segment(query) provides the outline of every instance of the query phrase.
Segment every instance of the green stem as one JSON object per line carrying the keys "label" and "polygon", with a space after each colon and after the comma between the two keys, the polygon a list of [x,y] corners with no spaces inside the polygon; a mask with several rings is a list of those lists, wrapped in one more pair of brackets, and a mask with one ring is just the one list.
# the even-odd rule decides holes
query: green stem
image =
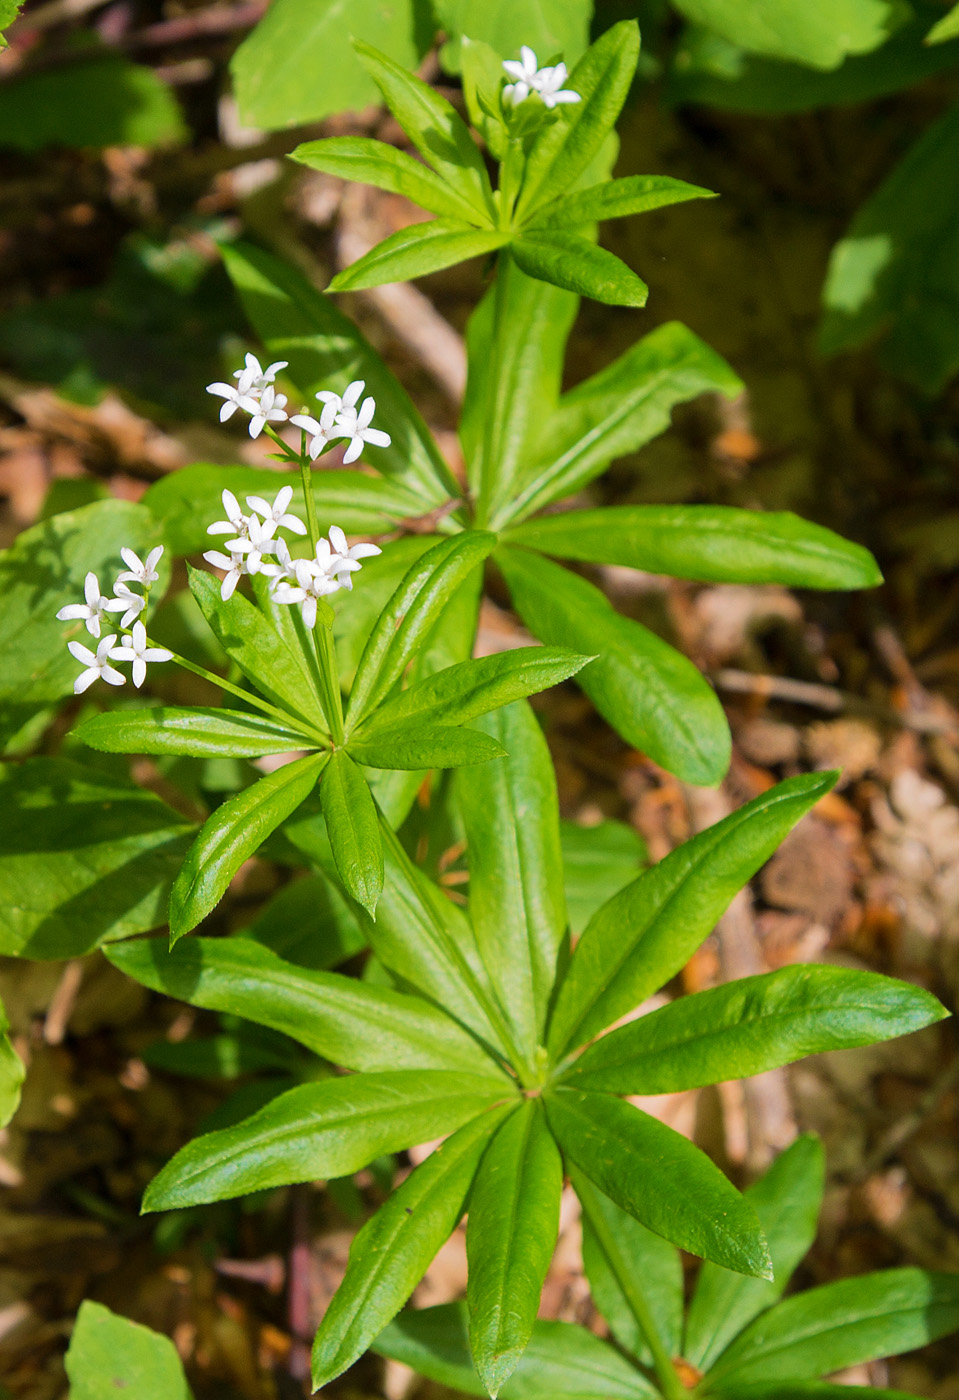
{"label": "green stem", "polygon": [[323,681],[323,701],[334,744],[341,745],[345,742],[344,718],[342,700],[332,628],[319,621],[313,633],[319,659],[319,667]]}
{"label": "green stem", "polygon": [[247,691],[201,666],[172,651],[172,660],[186,670],[206,680],[215,686],[232,694],[246,703],[255,707],[271,718],[281,723],[285,728],[302,732],[305,737],[315,738],[319,747],[327,747],[330,740],[307,726],[304,721],[279,709],[251,692]]}

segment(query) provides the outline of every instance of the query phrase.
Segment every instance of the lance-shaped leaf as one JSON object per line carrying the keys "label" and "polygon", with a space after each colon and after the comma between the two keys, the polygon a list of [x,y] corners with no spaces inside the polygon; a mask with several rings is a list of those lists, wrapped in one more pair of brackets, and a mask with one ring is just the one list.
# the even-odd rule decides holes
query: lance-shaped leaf
{"label": "lance-shaped leaf", "polygon": [[292,1088],[240,1123],[192,1140],[153,1179],[144,1197],[143,1211],[169,1209],[239,1196],[275,1186],[348,1175],[368,1165],[375,1157],[446,1135],[513,1093],[501,1078],[419,1069],[335,1078]]}
{"label": "lance-shaped leaf", "polygon": [[87,953],[106,940],[129,937],[163,924],[170,885],[195,829],[153,794],[121,779],[65,759],[40,757],[0,768],[0,806],[5,817],[0,825],[0,954],[37,958],[68,958]]}
{"label": "lance-shaped leaf", "polygon": [[25,1077],[25,1065],[11,1043],[9,1035],[9,1021],[4,1007],[0,1002],[0,1128],[6,1127],[19,1105],[23,1081]]}
{"label": "lance-shaped leaf", "polygon": [[589,1047],[567,1075],[567,1081],[581,1088],[623,1094],[660,1094],[743,1078],[777,1068],[811,1054],[866,1045],[905,1035],[949,1015],[935,996],[911,984],[874,973],[839,966],[794,965],[769,973],[745,978],[690,996],[685,996],[606,1035]]}
{"label": "lance-shaped leaf", "polygon": [[902,1268],[847,1278],[789,1297],[759,1317],[735,1339],[713,1367],[704,1386],[710,1394],[731,1394],[745,1384],[766,1383],[779,1379],[801,1381],[916,1348],[959,1329],[959,1275],[933,1272],[915,1268]]}
{"label": "lance-shaped leaf", "polygon": [[565,229],[538,229],[527,231],[511,244],[511,255],[520,269],[527,275],[606,304],[634,307],[644,307],[648,296],[648,286],[618,257],[578,234]]}
{"label": "lance-shaped leaf", "polygon": [[251,757],[280,754],[316,746],[322,740],[320,734],[285,726],[264,716],[226,709],[191,709],[159,706],[139,710],[111,711],[91,716],[72,731],[74,737],[96,750],[115,753],[156,755],[179,754],[206,757]]}
{"label": "lance-shaped leaf", "polygon": [[579,1168],[594,1185],[647,1228],[680,1247],[734,1271],[762,1278],[771,1277],[769,1253],[754,1210],[705,1154],[677,1132],[637,1108],[612,1095],[588,1093],[560,1086],[543,1096],[549,1121],[568,1162]]}
{"label": "lance-shaped leaf", "polygon": [[205,822],[187,855],[171,891],[169,914],[171,942],[175,942],[199,923],[215,907],[243,862],[252,856],[265,839],[303,802],[313,789],[329,757],[329,753],[319,753],[299,759],[272,772],[228,799]]}
{"label": "lance-shaped leaf", "polygon": [[384,870],[382,845],[376,808],[366,780],[354,761],[344,749],[338,749],[331,757],[323,776],[321,791],[323,813],[337,870],[346,891],[373,917],[383,886]]}
{"label": "lance-shaped leaf", "polygon": [[470,1344],[476,1368],[490,1395],[496,1396],[518,1363],[530,1339],[539,1306],[541,1291],[556,1243],[563,1178],[562,1158],[545,1120],[542,1103],[530,1099],[501,1126],[483,1156],[470,1196],[467,1236]]}
{"label": "lance-shaped leaf", "polygon": [[527,159],[522,189],[516,210],[516,220],[524,222],[535,212],[569,189],[586,168],[615,124],[635,74],[639,53],[640,37],[636,22],[627,20],[613,26],[594,43],[572,71],[567,86],[580,95],[581,101],[563,108],[558,118],[544,127],[534,142]]}
{"label": "lance-shaped leaf", "polygon": [[[501,1400],[607,1400],[646,1400],[660,1395],[638,1369],[609,1344],[579,1325],[554,1321],[537,1321],[526,1351],[500,1393]],[[489,1394],[473,1367],[468,1340],[467,1304],[452,1303],[419,1310],[406,1310],[377,1337],[372,1350],[404,1363],[420,1374],[454,1390],[482,1398]]]}
{"label": "lance-shaped leaf", "polygon": [[[649,1367],[654,1361],[648,1343],[647,1328],[654,1328],[660,1349],[670,1357],[680,1355],[683,1309],[683,1271],[679,1254],[671,1244],[647,1229],[593,1185],[589,1179],[574,1169],[571,1176],[583,1208],[583,1262],[592,1295],[618,1343]],[[733,1279],[742,1280],[744,1275],[730,1274]]]}
{"label": "lance-shaped leaf", "polygon": [[188,566],[190,589],[213,632],[231,659],[264,696],[310,727],[321,726],[321,732],[326,732],[326,722],[317,698],[315,683],[307,670],[303,656],[288,646],[256,606],[240,593],[235,593],[226,603],[221,599],[219,582],[212,573]]}
{"label": "lance-shaped leaf", "polygon": [[825,1162],[822,1144],[814,1135],[803,1135],[781,1153],[766,1173],[744,1193],[756,1212],[768,1242],[774,1273],[773,1280],[749,1279],[706,1262],[701,1269],[689,1309],[682,1355],[702,1372],[710,1368],[732,1339],[751,1321],[781,1297],[794,1270],[815,1240],[824,1186]]}
{"label": "lance-shaped leaf", "polygon": [[596,913],[578,943],[558,997],[549,1032],[549,1046],[555,1055],[583,1043],[636,1006],[678,972],[716,923],[734,895],[766,861],[796,822],[835,784],[837,773],[825,773],[789,778],[676,849],[614,897]]}
{"label": "lance-shaped leaf", "polygon": [[458,778],[453,789],[467,842],[470,877],[470,915],[483,962],[527,1054],[531,1056],[542,1036],[546,1007],[556,979],[557,965],[567,923],[555,777],[549,751],[538,723],[529,705],[521,702],[486,717],[483,727],[500,741],[508,756]]}
{"label": "lance-shaped leaf", "polygon": [[357,1234],[351,1246],[346,1274],[322,1321],[313,1346],[313,1383],[317,1388],[326,1385],[365,1352],[386,1323],[390,1322],[419,1282],[436,1253],[456,1227],[464,1211],[469,1190],[485,1147],[510,1107],[499,1107],[475,1116],[426,1158]]}
{"label": "lance-shaped leaf", "polygon": [[127,1400],[193,1400],[176,1347],[169,1338],[129,1319],[115,1314],[100,1304],[87,1299],[81,1303],[65,1360],[72,1400],[99,1400],[106,1394],[122,1392]]}
{"label": "lance-shaped leaf", "polygon": [[449,102],[428,85],[384,54],[366,43],[354,42],[354,48],[361,62],[381,90],[387,106],[422,156],[443,180],[473,208],[475,221],[489,226],[494,212],[491,188],[483,159],[466,125]]}
{"label": "lance-shaped leaf", "polygon": [[433,768],[451,768],[481,764],[502,756],[506,751],[497,740],[478,730],[411,721],[386,729],[379,729],[350,741],[349,752],[356,762],[379,769],[421,772]]}
{"label": "lance-shaped leaf", "polygon": [[678,321],[667,323],[644,337],[611,364],[564,395],[556,412],[547,420],[536,447],[537,466],[511,504],[509,518],[522,518],[553,501],[573,494],[602,472],[613,459],[635,451],[668,427],[673,406],[712,390],[732,397],[743,385],[723,359]]}
{"label": "lance-shaped leaf", "polygon": [[639,175],[607,181],[560,198],[539,211],[529,224],[530,228],[580,227],[590,224],[650,211],[654,209],[699,198],[714,198],[714,192],[671,177],[652,175]]}
{"label": "lance-shaped leaf", "polygon": [[[372,464],[399,481],[420,502],[411,513],[428,509],[461,492],[422,418],[391,371],[353,323],[337,309],[332,300],[315,289],[294,268],[252,245],[242,243],[222,246],[225,265],[240,296],[245,312],[272,357],[289,361],[289,375],[307,401],[319,390],[331,389],[341,394],[352,380],[361,379],[377,406],[376,418],[391,435],[391,447],[371,450]],[[358,502],[363,502],[367,488],[360,473],[337,473],[355,478]],[[316,474],[321,489],[324,472]]]}
{"label": "lance-shaped leaf", "polygon": [[348,691],[351,687],[357,666],[370,634],[381,613],[413,563],[438,542],[438,536],[408,535],[392,541],[380,555],[363,561],[362,586],[352,589],[347,607],[340,606],[336,611],[333,626],[336,654],[343,689]]}
{"label": "lance-shaped leaf", "polygon": [[183,941],[170,951],[160,939],[130,942],[111,949],[113,964],[144,985],[195,1006],[239,1016],[287,1035],[317,1054],[344,1068],[362,1071],[416,1068],[461,1070],[468,1073],[495,1073],[495,1066],[476,1041],[451,1018],[425,1000],[331,972],[311,971],[286,961],[252,939],[233,937],[226,939],[199,938]]}
{"label": "lance-shaped leaf", "polygon": [[495,536],[485,531],[470,531],[441,541],[414,562],[373,628],[357,668],[346,716],[348,723],[356,723],[383,701],[403,674],[408,663],[430,634],[442,610],[470,574],[489,554],[497,542]]}
{"label": "lance-shaped leaf", "polygon": [[458,195],[455,188],[433,170],[405,152],[383,142],[356,136],[345,136],[307,142],[297,147],[291,154],[291,158],[309,167],[343,179],[367,184],[402,196],[439,216],[475,223],[478,212],[469,201]]}
{"label": "lance-shaped leaf", "polygon": [[404,281],[423,276],[472,258],[482,256],[502,246],[510,238],[507,233],[486,229],[477,229],[463,222],[450,219],[437,219],[429,222],[412,224],[391,235],[334,277],[329,287],[329,292],[342,292]]}
{"label": "lance-shaped leaf", "polygon": [[715,693],[688,658],[639,623],[618,614],[603,593],[592,584],[539,555],[515,548],[501,548],[495,555],[522,620],[546,643],[571,645],[600,655],[578,675],[578,682],[600,712],[626,740],[685,781],[701,785],[716,784],[727,770],[731,743],[725,715]]}

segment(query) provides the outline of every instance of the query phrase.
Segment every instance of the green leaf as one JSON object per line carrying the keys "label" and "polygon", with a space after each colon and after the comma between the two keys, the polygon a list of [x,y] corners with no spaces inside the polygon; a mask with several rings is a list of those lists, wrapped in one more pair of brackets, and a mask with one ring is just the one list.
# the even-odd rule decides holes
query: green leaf
{"label": "green leaf", "polygon": [[367,944],[344,898],[326,878],[314,874],[293,880],[281,887],[244,930],[244,935],[262,944],[280,956],[300,967],[323,971],[338,966],[366,948]]}
{"label": "green leaf", "polygon": [[425,160],[448,185],[473,208],[478,221],[488,224],[495,211],[489,179],[483,159],[466,125],[451,105],[428,85],[375,48],[364,42],[355,42],[354,47],[360,61],[377,84],[389,109]]}
{"label": "green leaf", "polygon": [[24,1063],[14,1048],[9,1035],[10,1024],[3,1004],[0,1002],[0,1128],[6,1127],[19,1106],[22,1086],[26,1072]]}
{"label": "green leaf", "polygon": [[908,983],[857,969],[824,965],[794,965],[680,998],[606,1035],[587,1049],[565,1078],[580,1088],[632,1095],[667,1093],[743,1078],[777,1068],[811,1054],[856,1047],[891,1039],[944,1019],[949,1013],[933,995]]}
{"label": "green leaf", "polygon": [[412,224],[392,234],[334,277],[327,290],[334,293],[412,280],[469,259],[489,253],[508,241],[508,234],[493,230],[476,229],[467,224],[448,219],[436,219],[428,222]]}
{"label": "green leaf", "polygon": [[497,740],[476,730],[430,723],[404,722],[393,728],[378,728],[349,742],[349,753],[356,762],[379,769],[416,771],[433,768],[451,768],[481,764],[503,756],[506,751]]}
{"label": "green leaf", "polygon": [[476,1368],[490,1395],[495,1397],[515,1369],[532,1335],[543,1285],[557,1239],[563,1176],[561,1156],[547,1125],[541,1102],[528,1100],[502,1124],[484,1154],[470,1194],[467,1236],[470,1344]]}
{"label": "green leaf", "polygon": [[[750,1384],[733,1388],[722,1393],[730,1400],[848,1400],[849,1386],[824,1382],[796,1381],[780,1381],[769,1384]],[[915,1400],[914,1395],[899,1391],[856,1386],[856,1400]]]}
{"label": "green leaf", "polygon": [[866,53],[881,45],[904,18],[904,7],[891,0],[810,0],[798,5],[792,0],[763,0],[747,7],[735,0],[675,0],[676,7],[687,19],[713,30],[731,42],[758,54],[800,62],[819,69],[837,68],[847,55]]}
{"label": "green leaf", "polygon": [[397,61],[410,68],[416,67],[431,38],[421,20],[421,10],[414,0],[348,0],[288,0],[274,0],[265,15],[235,53],[231,69],[243,124],[270,130],[313,121],[345,111],[359,112],[377,100],[376,88],[356,58],[350,37],[372,38]]}
{"label": "green leaf", "polygon": [[514,519],[531,514],[551,502],[573,494],[602,472],[610,461],[637,450],[669,426],[671,408],[704,392],[718,391],[732,397],[743,385],[723,359],[679,322],[669,322],[644,337],[611,364],[564,395],[557,412],[548,421],[536,445],[535,463],[505,518]]}
{"label": "green leaf", "polygon": [[351,1070],[445,1069],[492,1075],[495,1067],[476,1042],[447,1015],[424,1000],[335,973],[308,970],[289,963],[250,938],[191,938],[168,951],[161,939],[131,942],[111,948],[110,959],[120,970],[150,988],[202,1008],[238,1016],[284,1034],[333,1063]]}
{"label": "green leaf", "polygon": [[878,586],[883,578],[870,551],[790,512],[759,512],[719,506],[639,505],[576,511],[529,520],[507,532],[511,541],[558,557],[594,561],[709,582],[777,583],[792,587],[850,589]]}
{"label": "green leaf", "polygon": [[562,107],[558,118],[543,127],[533,144],[527,159],[523,183],[515,218],[522,225],[539,209],[567,191],[589,164],[614,126],[636,72],[640,43],[639,30],[635,20],[624,20],[603,33],[572,70],[566,86],[580,94],[581,102]]}
{"label": "green leaf", "polygon": [[580,228],[584,225],[646,212],[658,208],[699,198],[715,198],[714,192],[671,177],[652,175],[638,175],[607,181],[561,198],[539,211],[528,227],[534,229],[564,227]]}
{"label": "green leaf", "polygon": [[685,781],[702,785],[716,784],[724,774],[729,762],[730,738],[724,712],[713,690],[688,658],[639,623],[619,615],[602,592],[586,580],[527,550],[500,548],[495,556],[509,587],[513,602],[526,625],[547,644],[564,644],[600,655],[579,673],[578,682],[600,712],[626,740]]}
{"label": "green leaf", "polygon": [[338,873],[347,892],[373,917],[383,885],[384,875],[383,854],[377,812],[368,784],[354,761],[343,748],[334,752],[324,773],[320,792],[323,812]]}
{"label": "green leaf", "polygon": [[636,1006],[676,974],[714,926],[736,892],[756,873],[796,822],[836,783],[836,773],[820,773],[787,779],[676,849],[609,901],[592,919],[576,948],[559,995],[550,1028],[549,1045],[555,1056],[583,1043]]}
{"label": "green leaf", "polygon": [[[377,353],[352,322],[337,309],[331,298],[318,292],[298,271],[251,244],[238,243],[222,246],[223,260],[249,319],[272,358],[289,361],[289,376],[307,402],[320,390],[331,389],[341,394],[351,381],[363,379],[366,393],[376,399],[378,419],[389,425],[391,447],[371,450],[372,465],[391,477],[391,491],[408,490],[412,504],[408,514],[420,513],[461,494],[461,490],[411,399]],[[370,482],[360,471],[331,473],[339,484],[346,476],[353,477],[358,503],[369,500]],[[326,472],[313,473],[320,490]]]}
{"label": "green leaf", "polygon": [[[641,1400],[660,1395],[634,1366],[609,1344],[579,1325],[555,1321],[536,1321],[529,1346],[500,1393],[500,1400],[599,1400]],[[406,1310],[377,1337],[372,1350],[407,1365],[427,1378],[469,1395],[484,1397],[489,1393],[475,1372],[469,1348],[466,1303],[452,1303],[416,1311]]]}
{"label": "green leaf", "polygon": [[204,757],[250,757],[280,754],[317,745],[321,736],[292,728],[286,728],[263,716],[225,709],[190,709],[158,706],[137,710],[110,711],[89,717],[72,731],[73,736],[93,749],[114,753],[159,755],[182,754]]}
{"label": "green leaf", "polygon": [[635,830],[623,822],[607,820],[589,828],[572,821],[560,820],[560,829],[565,891],[571,929],[575,933],[580,933],[600,906],[636,878],[640,868],[647,863],[648,853],[645,843]]}
{"label": "green leaf", "polygon": [[390,1322],[421,1279],[436,1253],[459,1223],[481,1155],[508,1108],[498,1108],[480,1114],[444,1142],[420,1164],[358,1233],[352,1244],[346,1273],[322,1321],[313,1346],[313,1384],[317,1389],[336,1377],[364,1353],[385,1324]]}
{"label": "green leaf", "polygon": [[773,1281],[748,1279],[708,1263],[701,1269],[689,1310],[682,1356],[702,1371],[709,1369],[740,1330],[779,1299],[791,1276],[815,1239],[823,1194],[825,1167],[824,1153],[819,1139],[810,1134],[798,1138],[744,1194],[756,1212],[768,1242],[774,1273]]}
{"label": "green leaf", "polygon": [[[289,509],[304,519],[305,508],[300,477],[270,469],[197,463],[170,473],[149,487],[141,501],[153,514],[173,555],[199,554],[212,546],[207,526],[222,515],[221,491],[228,489],[241,500],[251,494],[272,498],[283,485],[292,485],[294,493]],[[393,480],[389,481],[354,470],[319,470],[313,471],[313,488],[319,520],[338,524],[348,534],[382,534],[395,528],[395,521],[422,511],[422,501]]]}
{"label": "green leaf", "polygon": [[350,691],[360,658],[376,622],[413,562],[436,544],[439,537],[434,535],[407,535],[391,541],[382,554],[364,561],[362,575],[362,587],[356,588],[350,593],[348,606],[336,609],[333,627],[337,659],[343,690]]}
{"label": "green leaf", "polygon": [[476,222],[476,211],[470,203],[458,196],[450,184],[431,169],[405,152],[383,142],[363,137],[347,136],[308,142],[297,147],[291,154],[292,159],[333,176],[366,184],[401,195],[437,215],[471,223]]}
{"label": "green leaf", "polygon": [[[65,624],[55,617],[61,606],[82,600],[85,574],[90,570],[98,575],[102,589],[109,595],[113,580],[123,567],[119,550],[128,546],[143,557],[157,542],[157,525],[144,506],[113,499],[58,514],[22,533],[10,549],[0,553],[0,649],[4,658],[0,687],[0,739],[7,740],[36,712],[71,693],[80,665],[67,650],[66,640],[92,641],[81,622]],[[165,570],[153,594],[160,597],[169,577]]]}
{"label": "green leaf", "polygon": [[144,1197],[143,1211],[166,1210],[244,1195],[271,1187],[353,1174],[381,1155],[444,1136],[512,1094],[501,1078],[417,1069],[337,1078],[295,1087],[235,1126],[204,1135],[187,1144],[153,1179]]}
{"label": "green leaf", "polygon": [[101,1304],[86,1299],[81,1304],[65,1360],[71,1400],[104,1400],[105,1395],[122,1391],[126,1400],[193,1400],[176,1347],[169,1338],[129,1319],[115,1314]]}
{"label": "green leaf", "polygon": [[484,729],[501,743],[508,756],[456,778],[453,795],[464,827],[470,872],[469,911],[483,963],[526,1055],[531,1056],[542,1038],[547,1004],[555,983],[558,963],[567,927],[555,776],[547,745],[530,706],[519,702],[485,718]]}
{"label": "green leaf", "polygon": [[36,758],[0,769],[0,806],[5,814],[0,830],[0,953],[35,958],[68,958],[87,953],[104,941],[123,938],[157,927],[164,921],[166,900],[171,882],[189,841],[190,825],[154,795],[120,779],[61,758]]}
{"label": "green leaf", "polygon": [[228,799],[207,819],[186,856],[171,892],[169,915],[171,944],[186,934],[213,910],[243,862],[253,855],[262,843],[306,798],[314,788],[330,755],[324,752],[298,759],[265,776]]}
{"label": "green leaf", "polygon": [[58,68],[15,76],[0,87],[0,147],[11,147],[29,153],[53,146],[100,148],[113,145],[164,146],[184,141],[189,134],[178,103],[170,87],[148,67],[134,64],[118,55],[96,53],[93,57]]}
{"label": "green leaf", "polygon": [[[617,1342],[649,1368],[654,1359],[647,1343],[646,1325],[653,1325],[661,1348],[670,1357],[680,1355],[683,1312],[683,1271],[679,1254],[673,1246],[651,1232],[594,1187],[589,1180],[577,1172],[573,1174],[574,1185],[583,1207],[583,1262],[592,1296]],[[727,1276],[741,1280],[743,1275],[731,1274]]]}
{"label": "green leaf", "polygon": [[915,1349],[959,1329],[959,1275],[903,1268],[851,1277],[792,1296],[759,1317],[735,1339],[709,1373],[704,1389],[711,1394],[736,1394],[744,1384],[765,1383],[781,1378],[791,1381],[810,1379],[869,1361]]}
{"label": "green leaf", "polygon": [[769,1278],[771,1274],[769,1254],[754,1211],[705,1154],[677,1132],[624,1101],[609,1095],[586,1093],[560,1086],[544,1096],[548,1119],[567,1160],[582,1171],[595,1186],[648,1229],[688,1251],[740,1273]]}
{"label": "green leaf", "polygon": [[302,656],[290,647],[258,608],[238,591],[226,602],[222,601],[219,581],[212,573],[187,565],[190,590],[212,631],[228,655],[262,695],[291,714],[295,725],[303,724],[321,734],[327,733],[326,721],[317,697],[315,684]]}
{"label": "green leaf", "polygon": [[832,250],[823,294],[824,312],[818,344],[826,356],[873,341],[878,342],[880,363],[890,371],[929,393],[938,393],[959,368],[959,191],[951,177],[959,160],[959,106],[955,106],[924,132],[855,216],[845,236]]}
{"label": "green leaf", "polygon": [[645,306],[649,288],[621,259],[578,234],[560,228],[551,230],[531,230],[510,244],[511,254],[517,265],[527,275],[606,304],[639,307]]}
{"label": "green leaf", "polygon": [[485,531],[473,530],[441,541],[414,562],[373,627],[356,672],[346,715],[348,726],[366,717],[386,698],[434,627],[444,606],[495,547],[497,537]]}
{"label": "green leaf", "polygon": [[959,4],[955,4],[949,12],[936,22],[925,37],[925,44],[930,45],[936,45],[959,36]]}
{"label": "green leaf", "polygon": [[440,54],[445,67],[455,72],[460,70],[460,43],[464,37],[489,44],[499,56],[516,56],[521,45],[528,44],[545,64],[553,54],[561,54],[567,63],[574,63],[586,49],[592,6],[589,0],[435,0],[434,7],[438,25],[451,38]]}

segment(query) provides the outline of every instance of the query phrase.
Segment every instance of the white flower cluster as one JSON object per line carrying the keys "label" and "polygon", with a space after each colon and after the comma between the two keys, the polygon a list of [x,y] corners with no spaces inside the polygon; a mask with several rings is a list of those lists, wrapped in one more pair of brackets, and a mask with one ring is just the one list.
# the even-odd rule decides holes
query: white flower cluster
{"label": "white flower cluster", "polygon": [[360,543],[350,547],[343,530],[331,525],[328,538],[318,540],[314,559],[291,559],[284,541],[279,541],[277,551],[279,562],[273,569],[272,587],[275,600],[282,604],[299,604],[304,621],[309,628],[315,627],[318,600],[343,588],[353,589],[352,573],[362,568],[361,560],[382,553],[378,546],[367,543]]}
{"label": "white flower cluster", "polygon": [[[87,572],[84,585],[84,603],[66,605],[57,612],[57,619],[63,621],[82,620],[90,634],[99,640],[95,653],[75,639],[67,643],[69,651],[85,668],[75,682],[74,693],[81,694],[99,677],[116,687],[125,683],[125,676],[110,665],[110,661],[132,661],[132,680],[138,689],[145,679],[147,663],[172,660],[172,653],[163,648],[150,648],[143,621],[135,620],[146,607],[151,587],[158,579],[157,565],[163,553],[163,546],[156,546],[143,562],[132,549],[124,548],[119,552],[127,568],[116,577],[112,598],[102,594],[96,573]],[[106,615],[121,612],[120,629],[133,628],[122,639],[122,644],[117,646],[117,632],[101,637],[101,627]],[[144,593],[133,592],[130,583],[140,584]]]}
{"label": "white flower cluster", "polygon": [[503,68],[514,81],[503,89],[503,101],[516,107],[533,93],[537,94],[547,108],[551,109],[559,104],[578,103],[582,97],[574,91],[562,89],[569,73],[564,62],[552,67],[539,68],[536,53],[525,45],[521,47],[521,61],[508,60],[503,62]]}

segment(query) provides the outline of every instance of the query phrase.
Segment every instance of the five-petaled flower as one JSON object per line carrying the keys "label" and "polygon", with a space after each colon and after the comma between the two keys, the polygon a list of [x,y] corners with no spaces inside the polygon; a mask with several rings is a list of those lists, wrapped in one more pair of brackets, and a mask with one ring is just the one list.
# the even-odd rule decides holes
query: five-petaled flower
{"label": "five-petaled flower", "polygon": [[[132,660],[132,677],[135,687],[140,688],[146,675],[147,663],[168,661],[173,659],[173,653],[163,648],[150,647],[144,624],[140,620],[133,625],[132,633],[123,638],[123,645],[111,649],[108,654],[112,660]],[[110,678],[104,674],[104,679]]]}
{"label": "five-petaled flower", "polygon": [[117,611],[116,601],[102,595],[96,574],[91,571],[85,575],[84,588],[85,604],[70,604],[63,607],[55,614],[59,621],[76,620],[83,620],[89,633],[96,638],[100,637],[102,618],[106,612]]}
{"label": "five-petaled flower", "polygon": [[578,103],[582,95],[562,87],[568,76],[567,66],[562,62],[552,67],[538,68],[538,62],[535,52],[524,44],[520,49],[521,61],[505,60],[502,66],[514,81],[503,89],[503,100],[515,106],[526,100],[534,92],[540,97],[546,107],[551,109],[559,104]]}
{"label": "five-petaled flower", "polygon": [[144,563],[132,549],[122,547],[120,551],[122,559],[128,568],[117,576],[117,582],[136,582],[148,588],[158,581],[159,576],[156,567],[164,551],[164,546],[158,545],[149,552]]}
{"label": "five-petaled flower", "polygon": [[99,639],[96,654],[75,639],[67,643],[70,653],[86,667],[77,678],[74,684],[74,694],[82,694],[95,680],[101,679],[114,686],[124,685],[125,681],[124,675],[109,664],[117,638],[115,633]]}

